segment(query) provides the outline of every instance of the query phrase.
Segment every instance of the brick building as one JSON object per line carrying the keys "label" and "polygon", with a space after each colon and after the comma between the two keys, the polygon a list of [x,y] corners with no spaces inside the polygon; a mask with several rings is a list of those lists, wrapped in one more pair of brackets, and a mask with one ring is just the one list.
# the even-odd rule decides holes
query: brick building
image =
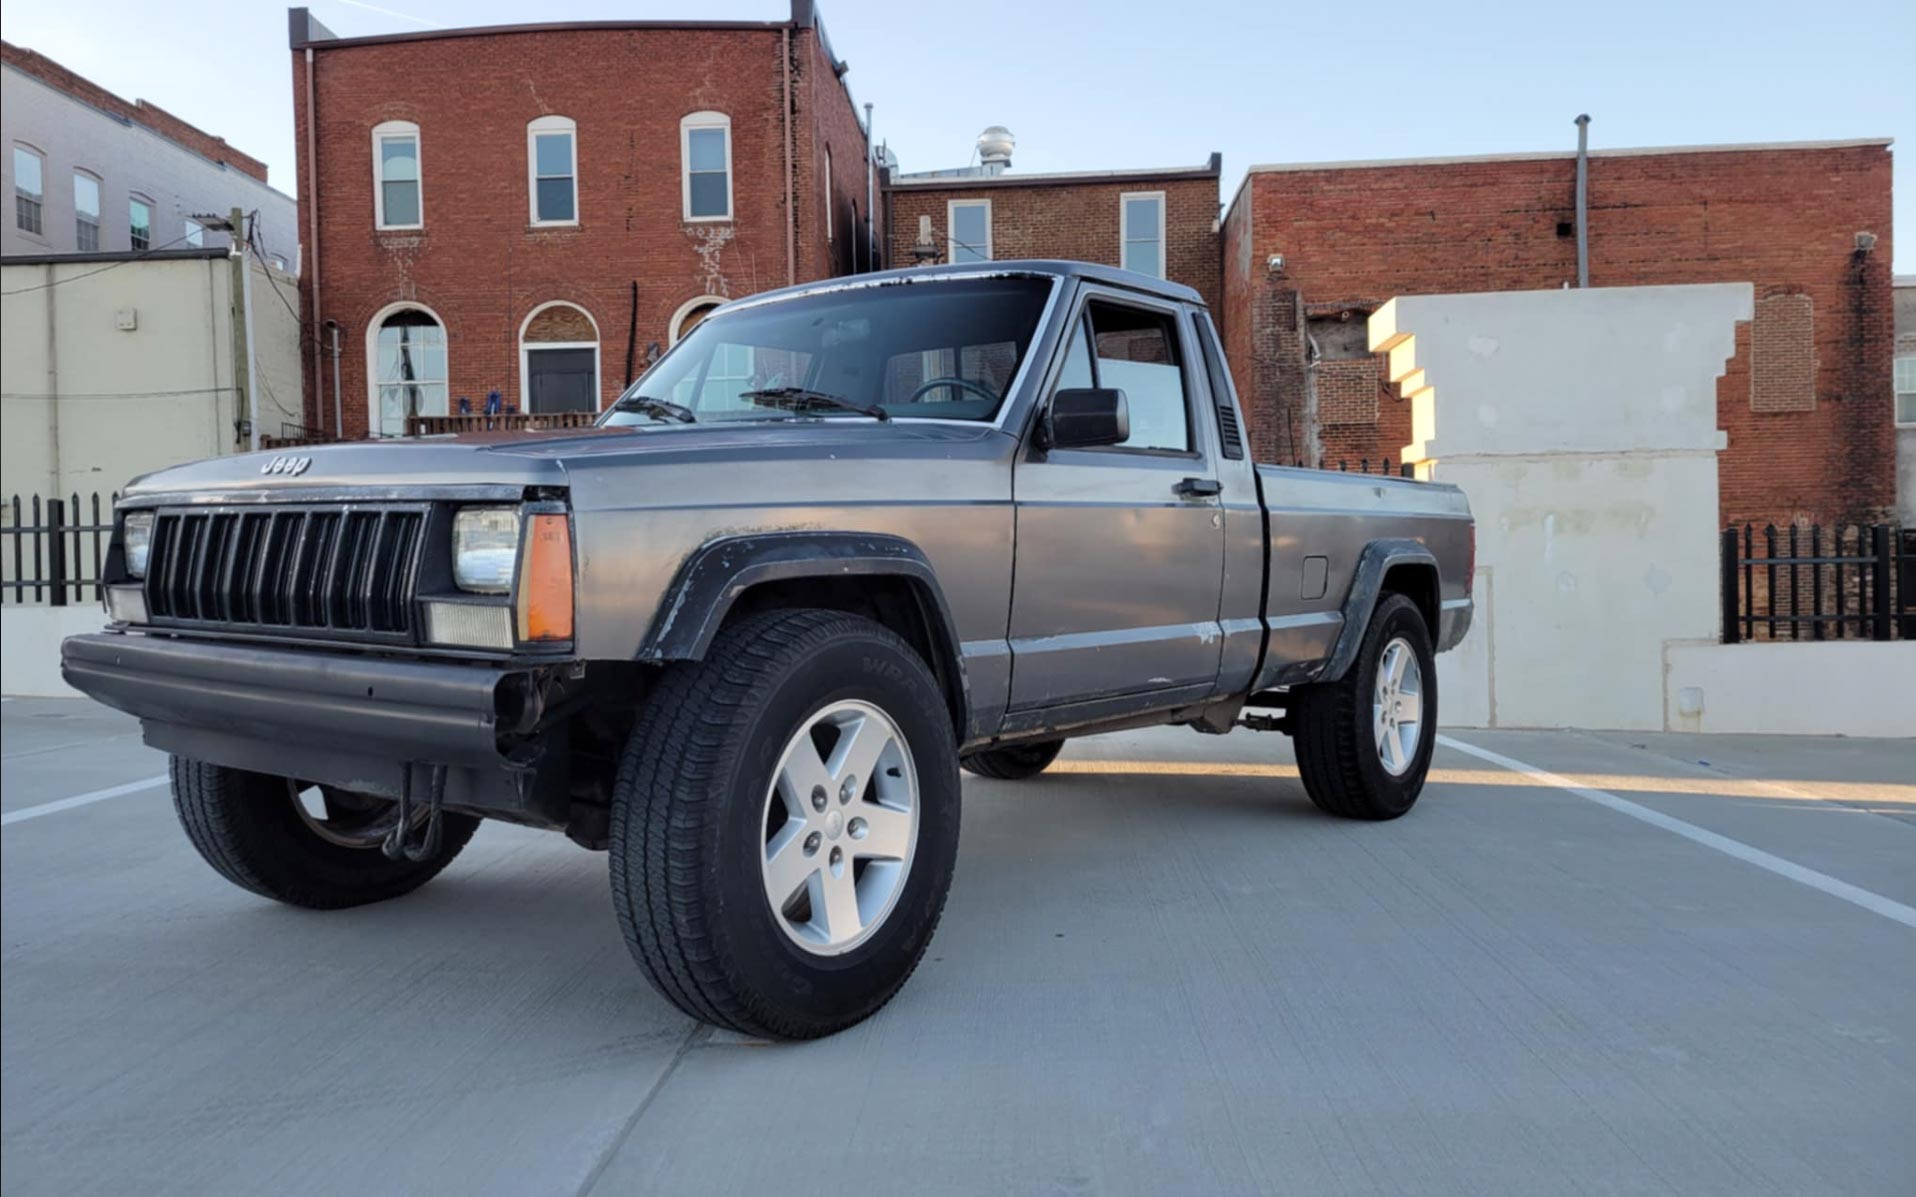
{"label": "brick building", "polygon": [[598,22],[463,29],[338,39],[301,8],[290,12],[306,307],[310,314],[308,422],[325,435],[401,434],[409,415],[482,410],[489,394],[523,411],[596,410],[652,357],[722,299],[870,266],[866,135],[811,0],[795,0],[787,21]]}
{"label": "brick building", "polygon": [[[1738,352],[1719,384],[1719,423],[1730,443],[1721,458],[1721,517],[1726,521],[1868,519],[1894,506],[1891,291],[1891,161],[1886,140],[1593,152],[1587,169],[1590,284],[1596,286],[1750,281],[1756,286],[1756,317],[1738,336]],[[1577,280],[1574,153],[1251,167],[1223,223],[1223,328],[1259,454],[1270,459],[1318,461],[1394,459],[1410,439],[1409,411],[1365,347],[1364,317],[1392,295],[1555,288]]]}
{"label": "brick building", "polygon": [[885,188],[888,262],[902,266],[918,261],[961,261],[970,258],[1051,258],[1074,259],[1136,269],[1193,286],[1216,310],[1222,300],[1218,243],[1218,191],[1222,157],[1214,152],[1203,166],[1102,172],[1039,174],[992,173],[999,162],[964,171],[889,176]]}

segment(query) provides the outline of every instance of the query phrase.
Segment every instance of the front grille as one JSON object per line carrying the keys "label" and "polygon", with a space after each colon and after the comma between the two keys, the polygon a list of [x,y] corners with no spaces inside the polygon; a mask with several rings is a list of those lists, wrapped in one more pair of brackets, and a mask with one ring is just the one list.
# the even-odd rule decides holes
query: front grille
{"label": "front grille", "polygon": [[413,597],[427,511],[422,507],[334,506],[165,510],[156,514],[145,589],[150,616],[156,623],[179,622],[407,639],[413,632]]}

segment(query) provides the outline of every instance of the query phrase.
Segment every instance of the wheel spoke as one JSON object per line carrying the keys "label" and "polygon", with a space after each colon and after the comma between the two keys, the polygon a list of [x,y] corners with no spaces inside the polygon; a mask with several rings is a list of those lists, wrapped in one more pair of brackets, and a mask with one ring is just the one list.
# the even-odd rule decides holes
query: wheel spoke
{"label": "wheel spoke", "polygon": [[802,731],[788,751],[787,757],[777,779],[777,789],[791,817],[802,822],[813,811],[809,799],[816,788],[829,796],[835,794],[835,784],[825,763],[809,735]]}
{"label": "wheel spoke", "polygon": [[862,927],[853,870],[847,860],[835,874],[830,866],[819,868],[809,881],[814,924],[828,942],[839,942],[857,934]]}
{"label": "wheel spoke", "polygon": [[1411,655],[1399,644],[1393,643],[1387,651],[1385,663],[1391,689],[1395,691],[1402,687],[1407,661]]}
{"label": "wheel spoke", "polygon": [[851,809],[854,819],[863,820],[867,833],[861,838],[852,839],[849,846],[853,857],[903,860],[911,847],[912,814],[875,803],[855,804]]}
{"label": "wheel spoke", "polygon": [[830,791],[835,801],[838,796],[837,786],[848,779],[854,780],[860,794],[862,793],[886,747],[892,742],[892,731],[882,720],[864,714],[842,726],[838,742],[834,748],[829,768],[833,783]]}
{"label": "wheel spoke", "polygon": [[1420,694],[1406,690],[1400,694],[1397,718],[1400,723],[1415,724],[1421,720],[1422,703]]}
{"label": "wheel spoke", "polygon": [[775,906],[782,907],[805,883],[818,868],[817,855],[807,856],[803,849],[808,829],[802,819],[790,819],[767,845],[765,870],[767,891]]}

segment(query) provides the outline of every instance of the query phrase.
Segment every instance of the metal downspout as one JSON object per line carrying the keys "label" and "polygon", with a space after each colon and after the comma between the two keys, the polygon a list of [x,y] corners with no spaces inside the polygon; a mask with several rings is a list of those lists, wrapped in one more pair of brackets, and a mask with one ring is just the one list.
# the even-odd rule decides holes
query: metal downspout
{"label": "metal downspout", "polygon": [[796,285],[796,230],[793,125],[793,94],[791,70],[791,28],[788,24],[782,31],[783,109],[785,167],[785,208],[787,267],[786,285]]}
{"label": "metal downspout", "polygon": [[1577,285],[1580,289],[1589,287],[1587,186],[1588,180],[1588,151],[1587,136],[1590,119],[1589,114],[1581,114],[1574,120],[1578,128],[1578,144],[1576,162],[1576,183],[1575,206],[1577,267]]}
{"label": "metal downspout", "polygon": [[[314,79],[315,61],[314,51],[309,44],[304,51],[305,76],[304,83],[306,118],[306,154],[308,169],[305,194],[301,200],[309,205],[309,237],[311,244],[311,262],[302,266],[311,273],[312,311],[307,314],[307,322],[313,330],[313,401],[316,409],[324,392],[323,357],[319,343],[321,304],[318,168],[316,153],[316,91]],[[334,435],[338,440],[345,440],[341,411],[336,398]],[[335,389],[337,393],[337,335],[335,331]]]}
{"label": "metal downspout", "polygon": [[875,239],[876,223],[874,217],[875,181],[872,139],[872,103],[868,102],[864,105],[865,111],[865,129],[867,144],[867,206],[865,214],[865,230],[867,271],[878,270]]}

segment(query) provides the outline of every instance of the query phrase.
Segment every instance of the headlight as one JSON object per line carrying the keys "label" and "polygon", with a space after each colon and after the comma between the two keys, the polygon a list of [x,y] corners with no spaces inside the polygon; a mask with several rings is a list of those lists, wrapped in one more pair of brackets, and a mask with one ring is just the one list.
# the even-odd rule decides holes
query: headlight
{"label": "headlight", "polygon": [[150,511],[129,512],[125,517],[123,527],[123,547],[125,563],[128,574],[134,578],[145,578],[149,560],[154,522],[154,514]]}
{"label": "headlight", "polygon": [[461,589],[477,593],[503,594],[511,591],[517,564],[521,518],[516,507],[464,508],[456,514],[453,530],[454,579]]}

